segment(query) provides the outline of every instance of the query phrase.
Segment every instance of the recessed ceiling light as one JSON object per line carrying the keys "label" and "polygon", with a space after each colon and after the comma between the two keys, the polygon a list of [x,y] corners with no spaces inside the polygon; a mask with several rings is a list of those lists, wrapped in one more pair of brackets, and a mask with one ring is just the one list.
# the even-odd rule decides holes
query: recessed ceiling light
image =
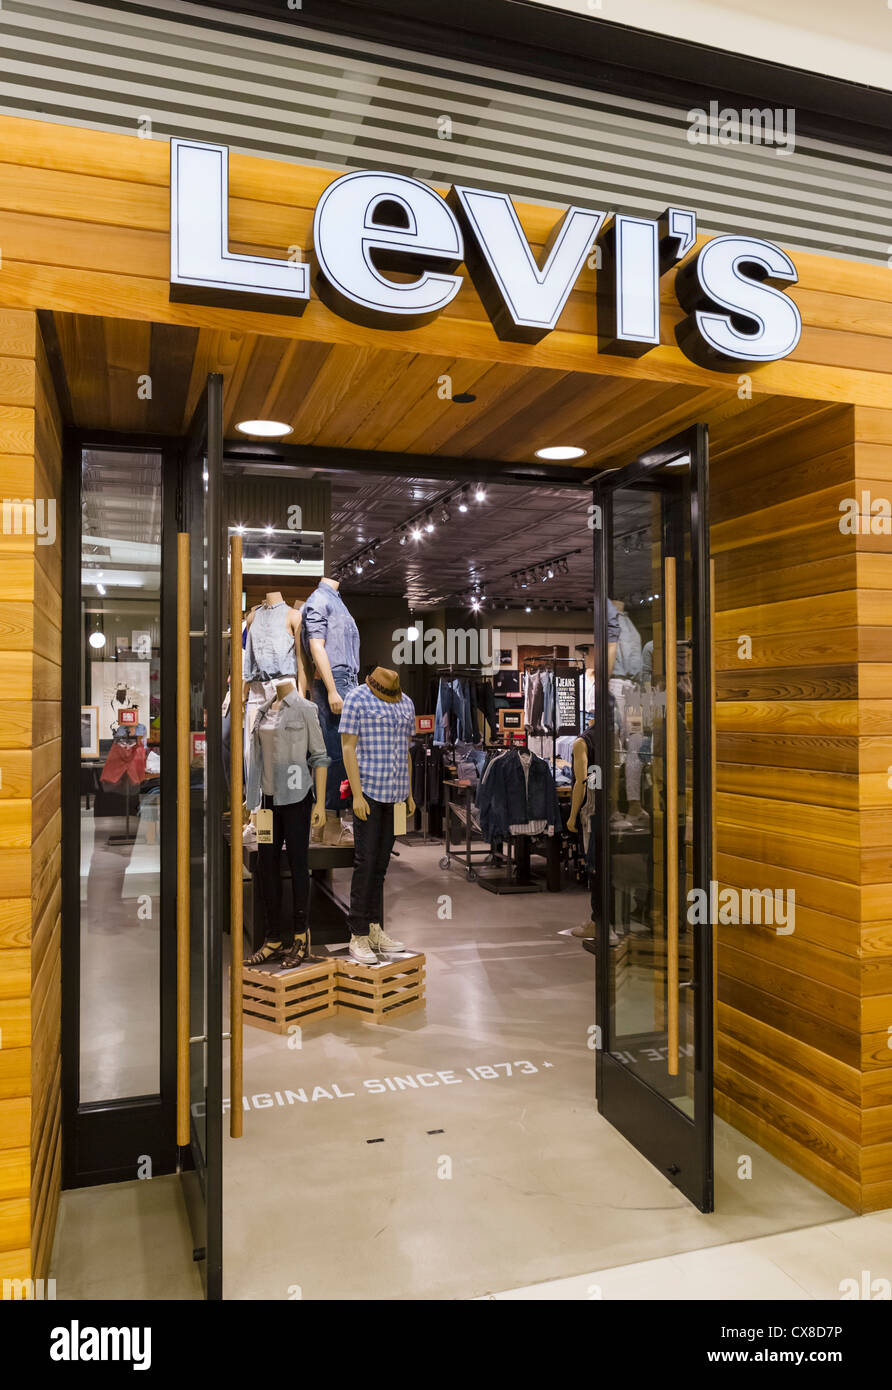
{"label": "recessed ceiling light", "polygon": [[543,460],[552,461],[562,461],[575,459],[585,456],[586,450],[573,446],[550,446],[535,451],[535,456]]}
{"label": "recessed ceiling light", "polygon": [[242,433],[252,435],[273,438],[281,437],[292,432],[292,427],[285,423],[271,420],[256,419],[237,423],[236,428]]}
{"label": "recessed ceiling light", "polygon": [[104,647],[106,643],[106,637],[101,631],[93,631],[89,637],[89,643],[94,649],[98,649]]}
{"label": "recessed ceiling light", "polygon": [[461,392],[452,396],[452,402],[461,404],[472,403],[477,399],[476,395],[468,392]]}

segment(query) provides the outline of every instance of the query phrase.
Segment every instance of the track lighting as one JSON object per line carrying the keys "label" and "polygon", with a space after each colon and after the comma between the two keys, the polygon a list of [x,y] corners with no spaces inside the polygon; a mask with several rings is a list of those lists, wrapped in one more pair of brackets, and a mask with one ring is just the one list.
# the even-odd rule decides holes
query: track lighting
{"label": "track lighting", "polygon": [[417,542],[423,539],[423,532],[417,524],[411,530],[412,539]]}
{"label": "track lighting", "polygon": [[408,532],[403,528],[400,533],[399,538],[399,544],[404,547],[407,542],[408,538]]}
{"label": "track lighting", "polygon": [[469,500],[469,491],[468,487],[463,487],[458,505],[458,510],[463,513],[468,512]]}
{"label": "track lighting", "polygon": [[475,491],[475,500],[479,503],[485,501],[486,497],[486,492],[483,485],[478,484]]}
{"label": "track lighting", "polygon": [[447,524],[451,519],[451,514],[447,505],[446,506],[445,502],[441,510],[440,517],[442,523]]}
{"label": "track lighting", "polygon": [[425,520],[424,529],[429,533],[433,532],[435,528],[432,511],[428,511]]}

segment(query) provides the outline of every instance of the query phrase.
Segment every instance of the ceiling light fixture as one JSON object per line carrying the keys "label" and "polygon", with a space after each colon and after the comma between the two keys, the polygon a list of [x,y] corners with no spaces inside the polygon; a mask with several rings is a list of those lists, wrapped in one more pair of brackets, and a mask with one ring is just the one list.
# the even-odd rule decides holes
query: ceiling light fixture
{"label": "ceiling light fixture", "polygon": [[267,438],[280,438],[292,432],[292,427],[286,423],[272,420],[256,419],[241,422],[236,425],[236,429],[242,433]]}
{"label": "ceiling light fixture", "polygon": [[458,505],[459,512],[465,513],[468,511],[469,497],[469,491],[468,487],[463,487]]}
{"label": "ceiling light fixture", "polygon": [[88,640],[91,646],[95,649],[99,649],[105,646],[106,642],[105,634],[98,630],[91,633]]}
{"label": "ceiling light fixture", "polygon": [[475,490],[475,500],[479,503],[486,500],[486,491],[483,485],[478,484]]}
{"label": "ceiling light fixture", "polygon": [[425,519],[424,529],[429,533],[433,532],[435,528],[435,524],[433,518],[433,513],[429,510]]}
{"label": "ceiling light fixture", "polygon": [[587,450],[574,446],[549,446],[535,451],[535,456],[540,459],[548,461],[563,461],[577,459],[585,456]]}
{"label": "ceiling light fixture", "polygon": [[420,527],[416,523],[411,532],[412,537],[416,542],[423,539],[423,532]]}

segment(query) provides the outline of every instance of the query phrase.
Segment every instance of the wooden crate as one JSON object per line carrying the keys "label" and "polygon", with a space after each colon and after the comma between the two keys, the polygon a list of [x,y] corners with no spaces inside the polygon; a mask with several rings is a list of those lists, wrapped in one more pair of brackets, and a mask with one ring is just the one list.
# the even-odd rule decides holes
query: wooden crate
{"label": "wooden crate", "polygon": [[423,954],[415,954],[374,966],[366,966],[349,959],[339,958],[336,963],[334,987],[335,1002],[339,1013],[377,1024],[388,1022],[425,1006],[425,958]]}
{"label": "wooden crate", "polygon": [[285,1035],[293,1025],[305,1026],[337,1013],[334,984],[334,962],[327,960],[285,971],[242,966],[244,1024]]}

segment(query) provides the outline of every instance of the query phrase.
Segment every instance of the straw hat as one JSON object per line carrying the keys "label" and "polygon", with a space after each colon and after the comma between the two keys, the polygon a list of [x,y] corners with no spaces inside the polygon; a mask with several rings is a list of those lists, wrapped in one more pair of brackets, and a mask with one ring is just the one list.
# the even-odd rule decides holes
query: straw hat
{"label": "straw hat", "polygon": [[399,679],[397,672],[384,668],[376,667],[374,671],[368,675],[366,682],[369,687],[378,698],[388,702],[398,702],[402,699],[402,695]]}

